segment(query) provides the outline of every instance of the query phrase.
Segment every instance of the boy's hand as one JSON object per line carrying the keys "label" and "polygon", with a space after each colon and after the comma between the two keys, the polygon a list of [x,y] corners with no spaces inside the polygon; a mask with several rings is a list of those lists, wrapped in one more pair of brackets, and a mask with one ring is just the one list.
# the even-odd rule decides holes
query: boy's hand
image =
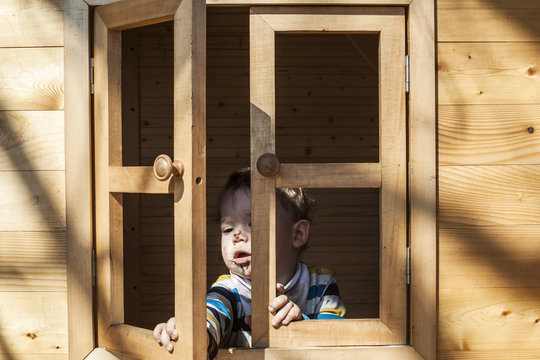
{"label": "boy's hand", "polygon": [[274,317],[272,320],[272,325],[274,328],[278,328],[282,325],[287,325],[291,322],[295,320],[302,319],[302,314],[301,310],[298,305],[291,301],[289,299],[284,293],[284,287],[281,283],[277,283],[277,296],[272,302],[269,307],[269,310]]}
{"label": "boy's hand", "polygon": [[174,348],[174,345],[172,341],[176,341],[178,337],[177,329],[176,331],[175,326],[175,318],[173,317],[168,320],[168,323],[161,323],[156,326],[153,333],[156,340],[160,346],[164,346],[171,354]]}

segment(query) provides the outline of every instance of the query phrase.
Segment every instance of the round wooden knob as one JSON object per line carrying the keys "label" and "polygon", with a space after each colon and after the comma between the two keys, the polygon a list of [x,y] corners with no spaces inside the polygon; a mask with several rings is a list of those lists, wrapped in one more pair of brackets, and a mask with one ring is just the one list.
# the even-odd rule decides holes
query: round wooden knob
{"label": "round wooden knob", "polygon": [[161,154],[155,159],[153,167],[155,177],[161,181],[165,181],[169,179],[171,175],[178,176],[182,176],[184,172],[184,167],[182,163],[178,160],[173,162],[169,156],[165,154]]}
{"label": "round wooden knob", "polygon": [[258,158],[257,163],[257,170],[262,176],[269,177],[276,175],[280,169],[280,162],[276,155],[269,153],[265,153]]}

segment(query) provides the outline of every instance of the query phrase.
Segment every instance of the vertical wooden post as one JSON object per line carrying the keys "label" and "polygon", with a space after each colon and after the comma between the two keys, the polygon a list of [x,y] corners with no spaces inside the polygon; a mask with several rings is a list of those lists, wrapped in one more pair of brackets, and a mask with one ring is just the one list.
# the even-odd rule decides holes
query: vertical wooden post
{"label": "vertical wooden post", "polygon": [[276,293],[275,242],[275,177],[263,177],[258,173],[256,164],[259,157],[265,153],[275,153],[275,66],[274,61],[275,55],[274,32],[272,28],[258,16],[250,16],[250,62],[251,130],[250,134],[251,162],[251,201],[252,235],[252,253],[253,258],[252,267],[252,345],[258,347],[269,347],[268,329],[271,315],[267,310],[271,297]]}
{"label": "vertical wooden post", "polygon": [[179,6],[174,18],[175,43],[174,54],[174,158],[184,162],[185,172],[181,180],[175,179],[174,209],[175,213],[175,313],[178,331],[182,334],[177,344],[178,358],[197,359],[206,359],[206,274],[206,164],[206,119],[205,76],[206,64],[205,60],[206,20],[206,3],[198,0],[183,0]]}
{"label": "vertical wooden post", "polygon": [[434,24],[435,12],[433,0],[414,0],[409,7],[409,33],[410,75],[411,87],[409,99],[409,135],[410,193],[410,245],[412,250],[411,313],[411,345],[428,360],[436,359],[437,299],[437,241],[436,224],[437,204],[436,193],[437,181],[436,156],[437,152],[436,147],[435,44],[435,29]]}
{"label": "vertical wooden post", "polygon": [[84,358],[94,347],[92,268],[92,189],[90,123],[89,25],[89,7],[83,0],[65,0],[64,5],[64,66],[65,105],[64,112],[66,180],[66,228],[67,250],[67,290],[68,312],[68,355],[70,360],[78,360]]}

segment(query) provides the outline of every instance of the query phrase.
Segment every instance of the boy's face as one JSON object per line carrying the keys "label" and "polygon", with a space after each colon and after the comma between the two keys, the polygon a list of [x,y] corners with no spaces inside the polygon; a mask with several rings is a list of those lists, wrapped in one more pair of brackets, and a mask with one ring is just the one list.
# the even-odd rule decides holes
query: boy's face
{"label": "boy's face", "polygon": [[[242,189],[237,191],[224,200],[221,210],[221,240],[222,256],[225,264],[232,273],[243,276],[247,278],[251,278],[251,206],[249,189],[246,190]],[[277,206],[276,229],[276,241],[277,245],[276,252],[277,281],[286,284],[294,274],[296,267],[298,248],[295,244],[295,227],[286,210],[280,205],[278,200]]]}
{"label": "boy's face", "polygon": [[251,221],[250,196],[247,190],[240,189],[235,192],[224,200],[221,210],[221,220],[220,224],[221,230],[221,242],[222,256],[225,264],[231,272],[251,279]]}

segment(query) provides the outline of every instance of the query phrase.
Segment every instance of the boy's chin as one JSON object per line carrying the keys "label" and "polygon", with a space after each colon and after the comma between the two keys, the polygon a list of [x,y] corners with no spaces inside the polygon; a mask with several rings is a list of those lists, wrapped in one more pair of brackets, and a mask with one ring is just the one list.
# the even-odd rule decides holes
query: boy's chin
{"label": "boy's chin", "polygon": [[241,266],[236,264],[237,265],[233,267],[235,268],[230,269],[232,273],[248,279],[251,279],[251,264],[249,263],[246,264]]}

